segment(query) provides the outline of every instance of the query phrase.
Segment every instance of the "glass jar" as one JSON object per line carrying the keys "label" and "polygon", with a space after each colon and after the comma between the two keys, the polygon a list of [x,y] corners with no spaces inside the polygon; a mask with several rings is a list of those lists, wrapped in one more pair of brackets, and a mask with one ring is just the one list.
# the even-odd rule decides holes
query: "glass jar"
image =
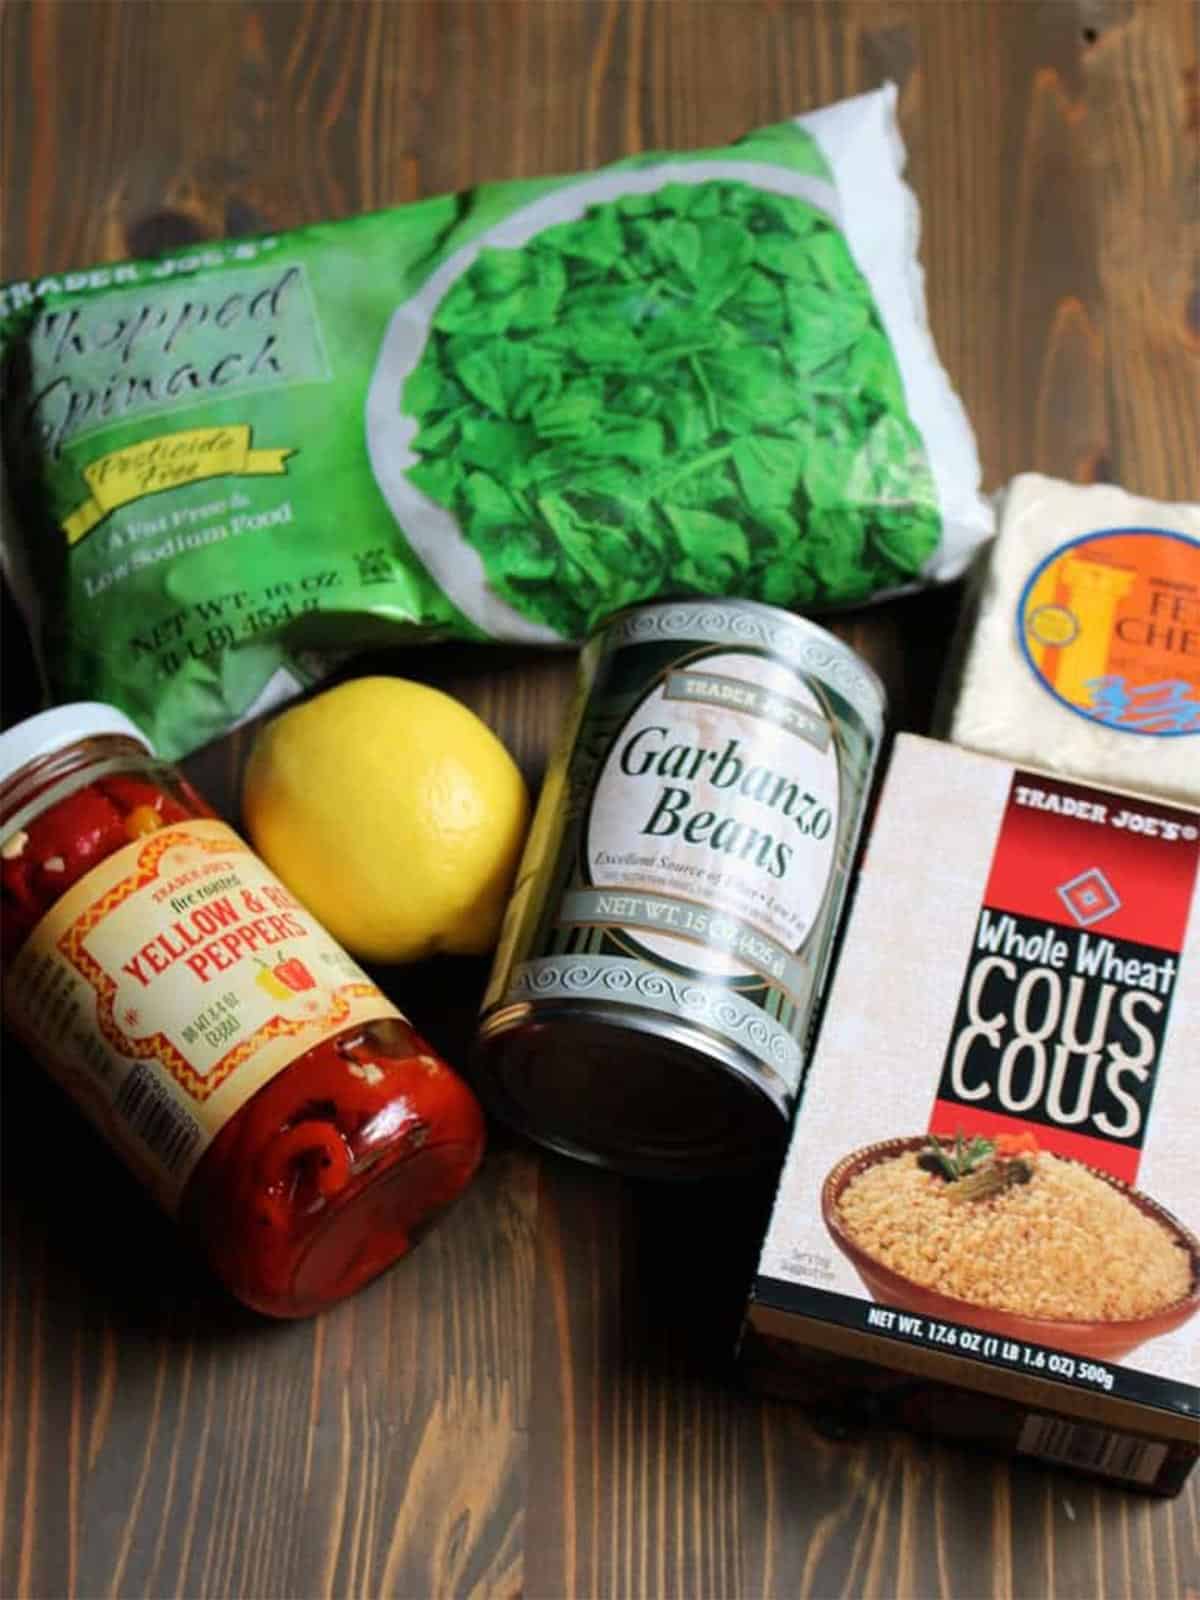
{"label": "glass jar", "polygon": [[0,932],[6,1021],[163,1203],[197,1239],[216,1272],[241,1301],[279,1318],[307,1316],[353,1292],[405,1253],[470,1182],[483,1153],[483,1116],[471,1092],[361,970],[174,768],[156,759],[138,728],[113,707],[85,702],[42,713],[0,735]]}

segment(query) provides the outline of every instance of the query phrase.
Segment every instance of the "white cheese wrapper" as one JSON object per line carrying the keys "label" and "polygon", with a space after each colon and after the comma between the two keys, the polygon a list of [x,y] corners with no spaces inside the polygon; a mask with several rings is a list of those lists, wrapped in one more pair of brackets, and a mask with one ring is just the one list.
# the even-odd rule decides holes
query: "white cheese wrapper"
{"label": "white cheese wrapper", "polygon": [[1027,473],[1014,479],[1002,497],[999,533],[983,560],[973,604],[968,609],[970,631],[952,666],[948,737],[964,746],[1102,783],[1196,802],[1200,797],[1200,504],[1155,502],[1107,485],[1079,486]]}

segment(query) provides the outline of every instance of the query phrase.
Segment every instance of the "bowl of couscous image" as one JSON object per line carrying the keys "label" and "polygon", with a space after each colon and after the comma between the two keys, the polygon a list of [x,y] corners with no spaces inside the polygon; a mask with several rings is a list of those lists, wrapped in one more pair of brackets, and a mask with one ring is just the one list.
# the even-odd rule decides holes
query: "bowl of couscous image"
{"label": "bowl of couscous image", "polygon": [[850,1153],[832,1169],[822,1187],[822,1212],[827,1229],[873,1297],[891,1307],[1090,1357],[1119,1361],[1140,1345],[1180,1327],[1200,1306],[1200,1240],[1154,1200],[1101,1171],[1038,1147],[1033,1134],[986,1136],[961,1133],[948,1140],[922,1136],[883,1141]]}

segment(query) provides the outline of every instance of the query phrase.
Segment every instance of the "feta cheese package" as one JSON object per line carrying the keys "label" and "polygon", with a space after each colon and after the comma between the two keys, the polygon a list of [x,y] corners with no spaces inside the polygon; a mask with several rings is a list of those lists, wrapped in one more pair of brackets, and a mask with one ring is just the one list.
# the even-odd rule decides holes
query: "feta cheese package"
{"label": "feta cheese package", "polygon": [[1181,1486],[1200,1445],[1200,1184],[1196,1079],[1200,1050],[1200,811],[1080,783],[922,738],[899,736],[881,793],[816,1048],[812,1056],[749,1307],[741,1359],[759,1385],[863,1418],[880,1418],[1097,1473],[1128,1485],[1171,1494]]}
{"label": "feta cheese package", "polygon": [[998,536],[981,558],[947,695],[949,738],[971,748],[1045,765],[1061,773],[1200,803],[1200,504],[1155,502],[1109,485],[1080,486],[1028,473],[1015,479],[1002,498]]}

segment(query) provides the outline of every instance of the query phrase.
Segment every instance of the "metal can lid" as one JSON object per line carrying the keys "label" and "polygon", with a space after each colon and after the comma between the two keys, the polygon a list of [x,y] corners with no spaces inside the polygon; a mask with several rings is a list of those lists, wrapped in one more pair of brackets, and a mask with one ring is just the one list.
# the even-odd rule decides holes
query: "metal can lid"
{"label": "metal can lid", "polygon": [[145,733],[124,713],[115,707],[101,702],[76,702],[53,708],[22,721],[0,735],[0,785],[4,784],[32,762],[87,738],[106,736],[121,736],[135,741],[152,754],[154,749]]}
{"label": "metal can lid", "polygon": [[807,617],[761,602],[738,598],[683,596],[634,604],[611,614],[592,634],[588,648],[605,651],[637,643],[664,641],[679,643],[698,641],[727,645],[732,650],[764,650],[797,670],[828,682],[839,691],[877,737],[881,732],[887,708],[887,692],[877,672],[848,642]]}
{"label": "metal can lid", "polygon": [[647,1017],[634,1008],[566,1003],[517,1007],[485,1019],[474,1046],[475,1086],[497,1116],[536,1141],[569,1156],[638,1177],[697,1179],[750,1172],[782,1157],[789,1121],[787,1106],[715,1041],[685,1024]]}

